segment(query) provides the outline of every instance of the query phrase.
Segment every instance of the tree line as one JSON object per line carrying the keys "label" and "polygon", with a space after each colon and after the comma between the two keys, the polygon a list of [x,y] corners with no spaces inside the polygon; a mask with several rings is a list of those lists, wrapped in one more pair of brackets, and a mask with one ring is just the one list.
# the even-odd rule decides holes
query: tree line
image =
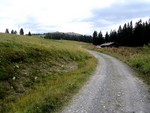
{"label": "tree line", "polygon": [[51,33],[46,33],[45,37],[44,38],[50,39],[54,39],[61,40],[59,39],[69,40],[80,41],[89,43],[93,43],[95,45],[99,45],[103,43],[111,42],[115,42],[119,44],[121,46],[128,46],[133,47],[147,45],[150,43],[150,18],[148,21],[144,22],[141,21],[143,20],[138,20],[140,21],[136,22],[134,26],[132,21],[124,24],[123,26],[120,25],[118,29],[119,30],[112,30],[108,33],[107,31],[103,37],[103,35],[101,31],[99,31],[99,33],[96,31],[94,31],[93,36],[79,35],[75,35],[64,33],[59,32]]}
{"label": "tree line", "polygon": [[143,20],[140,20],[134,24],[136,25],[134,27],[132,21],[124,24],[123,26],[120,25],[117,31],[115,30],[111,30],[110,33],[106,32],[105,36],[103,36],[101,30],[98,34],[97,31],[94,31],[93,36],[93,44],[95,45],[99,45],[103,43],[111,42],[115,42],[122,46],[132,46],[130,47],[141,46],[146,45],[150,43],[150,18],[149,21],[143,22],[141,21]]}
{"label": "tree line", "polygon": [[[17,34],[17,31],[12,29],[10,33],[8,28],[6,28],[5,33],[10,34],[8,33],[13,34]],[[24,31],[23,28],[21,28],[19,33],[20,35],[24,35]],[[31,32],[29,31],[30,32],[26,35],[31,36]]]}
{"label": "tree line", "polygon": [[51,39],[62,40],[60,39],[67,40],[79,41],[83,42],[92,43],[92,37],[90,36],[82,35],[76,34],[78,35],[74,34],[64,33],[59,32],[55,32],[53,33],[47,33],[44,38],[49,39]]}
{"label": "tree line", "polygon": [[[49,39],[54,39],[61,40],[59,39],[69,40],[85,42],[89,43],[93,43],[95,45],[99,45],[103,43],[111,42],[115,42],[119,44],[121,46],[128,46],[132,47],[139,46],[148,45],[150,42],[150,18],[148,21],[144,22],[141,21],[143,20],[138,20],[140,21],[136,22],[134,26],[133,25],[132,21],[124,24],[123,26],[120,25],[117,31],[115,30],[111,30],[110,33],[106,32],[107,33],[103,36],[102,32],[100,30],[99,34],[97,31],[94,31],[93,36],[82,35],[73,33],[60,33],[62,32],[46,33],[44,34],[44,38]],[[20,35],[24,35],[24,31],[23,28],[21,28],[19,33]],[[11,30],[10,34],[17,34],[17,31],[15,30]],[[10,30],[6,29],[5,33],[9,33],[9,31]],[[31,36],[31,32],[30,32],[26,35]]]}

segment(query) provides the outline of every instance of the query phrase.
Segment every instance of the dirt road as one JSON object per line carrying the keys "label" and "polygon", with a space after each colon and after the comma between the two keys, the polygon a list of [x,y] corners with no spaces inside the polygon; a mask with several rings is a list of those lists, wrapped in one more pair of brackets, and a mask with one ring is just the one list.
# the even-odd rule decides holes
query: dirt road
{"label": "dirt road", "polygon": [[126,65],[118,60],[110,56],[92,51],[88,51],[98,59],[98,65],[96,70],[94,74],[91,78],[82,88],[77,95],[75,95],[70,103],[67,107],[65,107],[61,113],[150,113],[150,101],[148,92],[146,87],[142,81],[135,77],[135,73]]}

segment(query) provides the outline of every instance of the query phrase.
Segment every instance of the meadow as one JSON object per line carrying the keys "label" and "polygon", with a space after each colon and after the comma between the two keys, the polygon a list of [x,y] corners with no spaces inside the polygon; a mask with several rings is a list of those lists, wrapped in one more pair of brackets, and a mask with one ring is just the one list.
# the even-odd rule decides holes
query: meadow
{"label": "meadow", "polygon": [[139,74],[136,75],[144,81],[144,82],[148,84],[148,85],[150,89],[150,45],[149,45],[142,47],[127,47],[111,48],[98,48],[95,46],[88,45],[87,47],[86,45],[87,48],[100,52],[108,54],[113,56],[119,59],[127,64]]}
{"label": "meadow", "polygon": [[85,44],[83,43],[75,42],[71,41],[57,40],[51,40],[39,38],[38,37],[26,36],[13,35],[0,33],[0,112],[3,113],[51,113],[59,111],[69,100],[89,78],[92,73],[95,69],[97,60],[91,55],[80,46]]}

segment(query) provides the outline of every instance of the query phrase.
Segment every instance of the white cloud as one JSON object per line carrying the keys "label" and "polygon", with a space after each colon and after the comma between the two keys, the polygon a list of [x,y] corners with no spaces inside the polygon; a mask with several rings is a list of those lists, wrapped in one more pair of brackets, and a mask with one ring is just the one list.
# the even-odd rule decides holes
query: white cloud
{"label": "white cloud", "polygon": [[[113,24],[113,22],[106,20],[101,17],[100,19],[94,20],[89,20],[94,17],[93,9],[98,9],[100,10],[105,8],[105,9],[109,8],[114,4],[119,3],[123,4],[128,2],[125,0],[0,0],[0,27],[0,31],[4,32],[6,28],[18,30],[18,26],[23,27],[28,32],[29,30],[35,32],[43,32],[54,31],[77,32],[85,34],[90,34],[93,30],[98,29],[94,22],[95,21],[99,23],[98,20],[102,20],[101,23],[105,23],[107,23],[106,25],[108,26]],[[150,0],[145,0],[143,1],[147,2]],[[131,0],[132,2],[136,0]]]}

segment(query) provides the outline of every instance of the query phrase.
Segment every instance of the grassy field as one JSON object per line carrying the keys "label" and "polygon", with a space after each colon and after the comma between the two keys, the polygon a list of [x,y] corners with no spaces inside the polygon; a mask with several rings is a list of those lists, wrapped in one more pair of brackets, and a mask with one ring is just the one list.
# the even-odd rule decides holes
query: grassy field
{"label": "grassy field", "polygon": [[126,63],[131,67],[138,72],[137,76],[138,76],[144,80],[144,82],[146,82],[150,87],[150,44],[149,46],[139,47],[127,47],[111,48],[97,48],[94,46],[87,46],[87,48],[97,51],[111,55],[117,58]]}
{"label": "grassy field", "polygon": [[89,77],[94,70],[96,66],[96,59],[89,54],[83,49],[81,47],[82,43],[73,42],[69,41],[57,40],[48,40],[40,38],[34,37],[14,35],[4,34],[1,33],[0,36],[0,113],[44,113],[57,112],[63,105],[67,103],[74,93],[76,93],[78,90]]}

